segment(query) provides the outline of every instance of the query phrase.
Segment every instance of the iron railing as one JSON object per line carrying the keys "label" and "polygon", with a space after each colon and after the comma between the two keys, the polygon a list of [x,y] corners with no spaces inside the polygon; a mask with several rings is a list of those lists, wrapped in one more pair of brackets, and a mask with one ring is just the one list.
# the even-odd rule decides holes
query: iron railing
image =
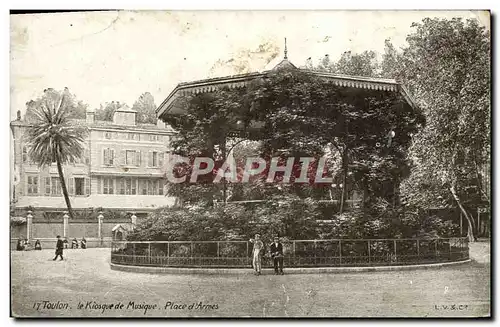
{"label": "iron railing", "polygon": [[[465,260],[469,258],[468,238],[464,237],[457,238],[409,239],[339,239],[317,240],[294,240],[283,243],[284,251],[284,267],[314,267],[404,265],[427,263],[449,262]],[[111,249],[111,263],[125,265],[168,267],[197,267],[228,268],[251,267],[252,261],[252,243],[245,241],[113,241]],[[264,267],[271,267],[273,263],[269,253],[269,244],[265,244],[262,261]]]}

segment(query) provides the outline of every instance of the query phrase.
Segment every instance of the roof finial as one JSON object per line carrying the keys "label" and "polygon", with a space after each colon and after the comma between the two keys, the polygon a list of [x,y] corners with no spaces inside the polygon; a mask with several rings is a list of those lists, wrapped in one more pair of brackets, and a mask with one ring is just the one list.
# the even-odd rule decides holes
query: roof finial
{"label": "roof finial", "polygon": [[289,59],[287,57],[287,49],[286,36],[285,39],[285,43],[284,54],[284,58],[285,60]]}

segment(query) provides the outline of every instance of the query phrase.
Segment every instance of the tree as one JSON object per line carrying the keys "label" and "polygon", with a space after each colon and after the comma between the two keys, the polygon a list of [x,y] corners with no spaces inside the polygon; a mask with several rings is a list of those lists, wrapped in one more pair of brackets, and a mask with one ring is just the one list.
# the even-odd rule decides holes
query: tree
{"label": "tree", "polygon": [[73,108],[72,98],[67,88],[62,93],[52,89],[47,89],[42,97],[36,100],[32,105],[32,117],[33,123],[28,132],[28,136],[29,156],[41,167],[47,166],[56,163],[63,194],[68,210],[70,217],[74,217],[65,181],[62,165],[81,157],[83,150],[83,144],[86,131],[85,129],[72,123],[69,118],[70,114],[69,108]]}
{"label": "tree", "polygon": [[[69,92],[69,89],[65,88],[66,95],[67,101],[67,106],[66,110],[68,114],[68,118],[75,119],[86,119],[86,111],[89,105],[85,103],[81,100],[78,100],[76,95]],[[34,100],[30,100],[30,101],[26,103],[26,107],[25,120],[30,122],[34,119],[36,119],[33,113],[34,110],[37,110],[38,102]],[[52,93],[55,91],[51,88],[49,88],[44,91],[47,92]]]}
{"label": "tree", "polygon": [[404,48],[399,58],[400,71],[396,73],[408,86],[424,110],[427,120],[427,126],[413,137],[414,142],[409,153],[415,163],[410,179],[406,182],[403,189],[410,204],[427,206],[438,201],[440,205],[454,203],[459,207],[468,224],[468,236],[472,242],[475,238],[475,225],[471,212],[481,204],[480,198],[485,198],[489,204],[489,195],[485,194],[478,173],[478,168],[490,163],[490,47],[489,32],[475,20],[426,18],[422,22],[413,24],[414,31],[407,37],[408,46]]}
{"label": "tree", "polygon": [[96,109],[95,114],[95,118],[96,120],[107,121],[113,121],[113,117],[115,110],[116,110],[122,106],[124,105],[119,102],[120,101],[114,101],[110,102],[106,102],[104,106],[101,103],[100,108]]}
{"label": "tree", "polygon": [[156,113],[155,114],[156,106],[154,99],[151,93],[145,91],[133,105],[132,109],[137,111],[137,122],[140,123],[156,124],[157,120]]}
{"label": "tree", "polygon": [[[367,51],[357,54],[350,51],[346,51],[341,56],[338,61],[331,61],[330,57],[328,54],[324,56],[318,65],[312,69],[346,75],[370,77],[378,77],[379,75],[380,65],[377,59],[376,53],[373,51]],[[306,63],[306,69],[308,66]]]}

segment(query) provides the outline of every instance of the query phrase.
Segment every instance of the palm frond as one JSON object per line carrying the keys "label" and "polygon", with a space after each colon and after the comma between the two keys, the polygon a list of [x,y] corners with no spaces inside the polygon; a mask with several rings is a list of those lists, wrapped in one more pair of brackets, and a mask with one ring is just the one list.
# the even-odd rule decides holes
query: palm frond
{"label": "palm frond", "polygon": [[69,111],[68,109],[71,104],[70,98],[66,95],[56,97],[56,93],[45,94],[38,102],[33,111],[34,120],[33,125],[29,130],[27,137],[29,149],[28,153],[33,160],[40,166],[46,166],[51,164],[55,160],[56,156],[60,158],[62,164],[78,159],[82,156],[84,149],[84,143],[87,129],[79,126],[74,126],[69,119]]}

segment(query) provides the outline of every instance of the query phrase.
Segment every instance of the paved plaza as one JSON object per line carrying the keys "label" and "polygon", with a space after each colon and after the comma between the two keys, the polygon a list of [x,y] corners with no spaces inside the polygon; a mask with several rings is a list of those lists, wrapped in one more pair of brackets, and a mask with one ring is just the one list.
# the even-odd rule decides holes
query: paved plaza
{"label": "paved plaza", "polygon": [[369,317],[423,317],[490,316],[490,278],[489,243],[472,244],[471,255],[477,259],[470,263],[436,269],[401,271],[325,274],[304,274],[277,276],[271,275],[255,276],[251,274],[231,275],[159,275],[125,272],[110,270],[110,249],[65,250],[65,261],[52,261],[54,250],[12,252],[11,261],[12,312],[14,316],[29,317],[111,317],[123,316],[146,317]]}

